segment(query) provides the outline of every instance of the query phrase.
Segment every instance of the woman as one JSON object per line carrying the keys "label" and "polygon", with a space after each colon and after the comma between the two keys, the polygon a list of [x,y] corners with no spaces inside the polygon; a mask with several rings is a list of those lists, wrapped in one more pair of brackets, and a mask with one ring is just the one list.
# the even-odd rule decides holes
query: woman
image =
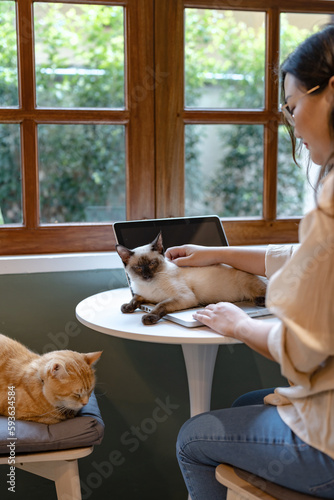
{"label": "woman", "polygon": [[323,498],[334,499],[334,202],[334,26],[329,26],[306,40],[282,65],[282,75],[285,104],[282,108],[290,129],[307,147],[314,163],[322,165],[318,186],[317,207],[306,215],[300,226],[300,245],[294,252],[291,246],[269,246],[267,250],[249,250],[230,247],[208,248],[188,245],[169,249],[166,255],[180,266],[208,265],[221,262],[252,273],[268,276],[269,282],[266,303],[280,320],[273,326],[268,322],[252,319],[231,303],[211,304],[195,315],[197,319],[217,332],[240,340],[258,352],[280,364],[282,373],[289,381],[290,386],[252,393],[239,398],[232,408],[213,411],[196,416],[184,424],[178,437],[177,450],[179,463],[192,500],[222,500],[227,490],[214,479],[215,467],[220,463],[230,464],[289,488]]}

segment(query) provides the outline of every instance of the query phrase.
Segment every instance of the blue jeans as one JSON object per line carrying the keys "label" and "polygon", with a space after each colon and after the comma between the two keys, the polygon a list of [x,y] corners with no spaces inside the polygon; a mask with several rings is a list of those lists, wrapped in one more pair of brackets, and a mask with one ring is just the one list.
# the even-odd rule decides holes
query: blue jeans
{"label": "blue jeans", "polygon": [[296,436],[280,417],[276,407],[263,404],[263,396],[274,391],[272,389],[253,392],[242,396],[230,408],[203,413],[188,420],[181,428],[177,442],[177,457],[187,487],[192,500],[221,500],[226,498],[226,488],[215,479],[215,467],[221,463],[229,464],[288,488],[319,497],[334,499],[334,460],[327,455],[308,445]]}

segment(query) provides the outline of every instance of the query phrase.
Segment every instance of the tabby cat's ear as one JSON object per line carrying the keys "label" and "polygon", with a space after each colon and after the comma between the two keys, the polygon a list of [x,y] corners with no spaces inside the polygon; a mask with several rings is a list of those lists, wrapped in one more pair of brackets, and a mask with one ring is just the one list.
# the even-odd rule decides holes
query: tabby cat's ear
{"label": "tabby cat's ear", "polygon": [[116,250],[120,257],[121,257],[122,261],[125,265],[127,265],[130,258],[134,253],[134,252],[121,245],[116,245]]}
{"label": "tabby cat's ear", "polygon": [[161,231],[152,243],[152,250],[155,251],[156,251],[163,255],[164,253],[162,235]]}
{"label": "tabby cat's ear", "polygon": [[93,352],[84,354],[84,358],[88,365],[92,366],[93,365],[96,363],[102,354],[103,351],[98,351],[100,352]]}
{"label": "tabby cat's ear", "polygon": [[68,374],[64,365],[60,363],[52,361],[48,364],[48,366],[47,367],[50,374],[53,378],[57,378],[60,379]]}

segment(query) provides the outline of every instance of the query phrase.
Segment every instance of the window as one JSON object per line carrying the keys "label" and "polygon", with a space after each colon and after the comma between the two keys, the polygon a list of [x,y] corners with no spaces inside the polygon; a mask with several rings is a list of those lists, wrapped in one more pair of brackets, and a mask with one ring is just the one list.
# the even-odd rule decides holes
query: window
{"label": "window", "polygon": [[306,191],[304,176],[292,162],[289,140],[279,120],[279,84],[272,71],[283,57],[310,33],[330,19],[332,1],[225,0],[102,0],[0,0],[0,18],[2,28],[0,74],[0,254],[14,254],[112,250],[114,243],[112,221],[119,220],[216,213],[222,217],[230,244],[243,244],[297,241],[298,220],[312,201],[312,194]]}

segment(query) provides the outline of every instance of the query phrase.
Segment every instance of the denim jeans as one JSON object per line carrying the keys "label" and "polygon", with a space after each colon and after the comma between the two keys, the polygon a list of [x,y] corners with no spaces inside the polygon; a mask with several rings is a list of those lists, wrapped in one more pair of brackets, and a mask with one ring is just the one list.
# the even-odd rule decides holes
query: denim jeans
{"label": "denim jeans", "polygon": [[263,397],[274,390],[272,389],[253,392],[242,396],[230,408],[203,413],[188,420],[181,428],[177,442],[177,457],[187,487],[192,500],[221,500],[226,498],[226,488],[215,479],[215,467],[221,463],[229,464],[245,470],[252,474],[297,491],[324,498],[334,499],[334,460],[327,455],[308,445],[296,436],[280,417],[276,407],[263,404]]}

